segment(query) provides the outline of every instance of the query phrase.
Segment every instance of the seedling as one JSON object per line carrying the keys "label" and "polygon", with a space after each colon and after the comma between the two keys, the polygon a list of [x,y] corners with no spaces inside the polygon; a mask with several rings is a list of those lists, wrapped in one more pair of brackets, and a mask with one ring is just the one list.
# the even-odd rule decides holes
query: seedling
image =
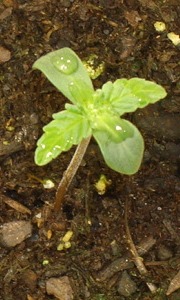
{"label": "seedling", "polygon": [[130,122],[122,118],[123,114],[133,112],[139,108],[143,108],[149,104],[154,103],[166,96],[166,92],[163,87],[153,82],[138,78],[124,79],[126,78],[118,79],[114,82],[109,81],[103,85],[101,89],[94,90],[92,83],[87,71],[79,57],[70,48],[64,48],[52,52],[40,58],[34,63],[33,68],[38,69],[43,72],[50,81],[64,96],[70,100],[71,104],[65,103],[65,110],[53,114],[53,120],[43,128],[44,133],[38,141],[35,153],[35,160],[36,164],[41,166],[50,162],[64,151],[68,151],[73,145],[78,145],[72,160],[59,185],[56,193],[55,210],[57,212],[61,205],[64,195],[76,172],[81,162],[92,135],[98,144],[105,161],[110,168],[122,174],[131,175],[137,172],[142,162],[144,147],[143,137],[137,128]]}

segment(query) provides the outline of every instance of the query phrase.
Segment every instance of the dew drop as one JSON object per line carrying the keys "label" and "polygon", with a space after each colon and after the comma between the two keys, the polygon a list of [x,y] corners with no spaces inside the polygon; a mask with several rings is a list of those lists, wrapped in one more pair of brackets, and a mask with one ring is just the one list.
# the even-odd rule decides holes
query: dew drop
{"label": "dew drop", "polygon": [[48,158],[52,156],[52,152],[48,152],[46,156],[46,158]]}
{"label": "dew drop", "polygon": [[53,151],[60,150],[61,148],[61,146],[57,145],[53,147]]}
{"label": "dew drop", "polygon": [[62,147],[58,145],[55,145],[52,150],[53,154],[53,156],[55,156],[59,154],[62,150]]}
{"label": "dew drop", "polygon": [[117,124],[116,129],[117,131],[121,131],[122,129],[122,127],[118,125]]}
{"label": "dew drop", "polygon": [[66,75],[69,75],[73,73],[77,70],[78,66],[78,61],[76,57],[72,54],[71,54],[67,53],[69,54],[64,54],[60,56],[58,55],[53,56],[52,58],[52,62],[55,67],[62,73]]}
{"label": "dew drop", "polygon": [[40,146],[43,150],[44,149],[46,148],[45,144],[41,144]]}

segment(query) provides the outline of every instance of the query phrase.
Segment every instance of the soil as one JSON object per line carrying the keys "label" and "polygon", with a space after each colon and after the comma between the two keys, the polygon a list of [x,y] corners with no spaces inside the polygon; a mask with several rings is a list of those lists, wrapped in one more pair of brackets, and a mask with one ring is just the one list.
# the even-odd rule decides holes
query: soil
{"label": "soil", "polygon": [[[0,133],[0,187],[0,226],[13,221],[30,221],[32,225],[32,233],[18,245],[11,247],[2,243],[0,250],[0,299],[7,300],[42,300],[55,299],[55,295],[49,295],[46,286],[47,279],[65,277],[69,280],[72,290],[60,299],[94,300],[137,299],[180,299],[179,289],[167,295],[168,285],[180,269],[180,240],[178,234],[178,212],[180,196],[180,117],[179,78],[180,73],[179,56],[179,45],[174,45],[167,35],[170,31],[177,34],[180,27],[180,8],[178,0],[138,0],[91,1],[81,0],[35,0],[31,1],[17,0],[1,0],[0,5],[0,30],[1,34],[0,49],[0,112],[1,116]],[[146,148],[142,165],[138,173],[130,177],[119,174],[109,169],[105,164],[94,140],[90,143],[82,164],[66,195],[61,213],[58,218],[52,212],[56,188],[73,154],[75,147],[45,167],[37,167],[34,162],[34,154],[36,143],[42,132],[42,127],[50,121],[53,113],[63,109],[66,100],[48,81],[40,72],[32,70],[32,65],[41,55],[63,47],[71,47],[83,60],[93,54],[98,56],[98,63],[105,62],[105,71],[93,82],[96,88],[101,87],[106,81],[124,77],[139,77],[155,81],[163,86],[168,94],[167,98],[157,104],[127,116],[140,130],[144,136]],[[148,243],[149,237],[154,243],[143,257],[144,264],[148,270],[148,276],[142,276],[135,266],[131,257],[125,225],[125,210],[128,210],[128,225],[134,244]],[[94,185],[102,174],[112,181],[104,195],[98,195]],[[57,249],[62,237],[69,231],[73,232],[70,248],[59,251]],[[135,285],[134,291],[123,291],[122,279],[123,275]],[[41,181],[50,178],[55,184],[55,188],[45,189]],[[158,21],[166,23],[165,31],[157,32],[153,24]],[[154,283],[158,289],[156,293],[152,295],[146,281]],[[123,268],[119,267],[119,259],[130,260]]]}

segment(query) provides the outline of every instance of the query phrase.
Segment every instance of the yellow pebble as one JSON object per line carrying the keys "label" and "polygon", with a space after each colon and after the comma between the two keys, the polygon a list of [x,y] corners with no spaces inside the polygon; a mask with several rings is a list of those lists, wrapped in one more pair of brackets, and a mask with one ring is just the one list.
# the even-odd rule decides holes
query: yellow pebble
{"label": "yellow pebble", "polygon": [[180,45],[180,39],[179,35],[178,35],[173,32],[171,32],[167,34],[167,36],[175,46],[176,46]]}
{"label": "yellow pebble", "polygon": [[112,183],[111,180],[107,180],[106,176],[105,175],[101,175],[99,179],[94,185],[99,195],[101,195],[105,194],[107,187],[108,186]]}
{"label": "yellow pebble", "polygon": [[164,22],[162,22],[158,21],[154,23],[155,30],[159,32],[162,32],[166,30],[166,26]]}
{"label": "yellow pebble", "polygon": [[73,231],[70,230],[68,231],[67,232],[62,239],[62,240],[64,243],[69,242],[69,241],[71,238],[73,234]]}

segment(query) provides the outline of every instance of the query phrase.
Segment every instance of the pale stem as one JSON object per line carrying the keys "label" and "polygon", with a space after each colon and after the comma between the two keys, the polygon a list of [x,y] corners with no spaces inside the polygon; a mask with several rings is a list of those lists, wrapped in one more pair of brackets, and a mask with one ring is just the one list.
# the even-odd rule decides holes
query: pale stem
{"label": "pale stem", "polygon": [[78,145],[74,154],[71,160],[67,169],[64,173],[62,178],[59,184],[57,189],[55,202],[54,209],[56,213],[58,213],[62,205],[62,203],[64,199],[65,194],[75,175],[81,163],[89,143],[91,138],[91,136],[87,138],[82,140],[80,144]]}

